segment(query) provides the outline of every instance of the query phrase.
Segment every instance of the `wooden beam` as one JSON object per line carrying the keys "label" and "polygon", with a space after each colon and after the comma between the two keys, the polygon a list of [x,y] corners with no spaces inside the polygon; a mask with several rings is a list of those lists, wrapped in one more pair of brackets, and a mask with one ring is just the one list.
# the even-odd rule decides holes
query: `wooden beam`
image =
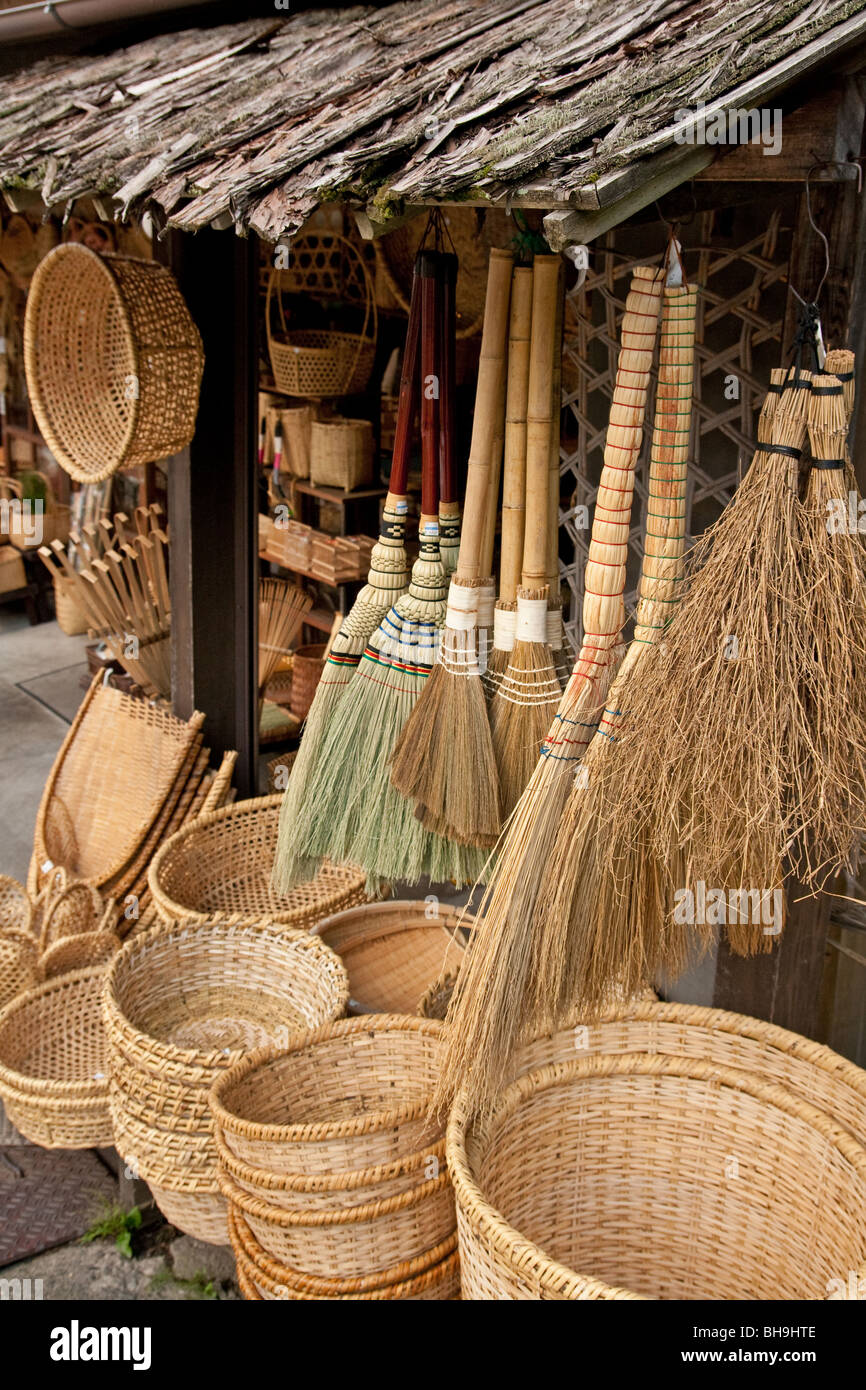
{"label": "wooden beam", "polygon": [[242,798],[256,794],[257,730],[257,510],[256,481],[257,253],[256,241],[206,229],[194,237],[173,233],[162,243],[204,342],[205,363],[196,433],[188,449],[170,461],[168,507],[171,532],[172,683],[174,710],[185,718],[196,708],[206,715],[205,737],[217,756],[232,748],[239,752],[234,781]]}
{"label": "wooden beam", "polygon": [[630,169],[628,181],[624,172],[616,185],[603,180],[599,196],[606,198],[613,187],[621,188],[633,184],[625,196],[594,211],[559,210],[548,213],[543,219],[544,233],[552,251],[560,252],[570,245],[586,244],[623,222],[692,177],[712,160],[712,150],[704,145],[679,149],[677,158],[660,160],[654,167],[654,173],[644,169],[644,181],[636,183],[636,171]]}

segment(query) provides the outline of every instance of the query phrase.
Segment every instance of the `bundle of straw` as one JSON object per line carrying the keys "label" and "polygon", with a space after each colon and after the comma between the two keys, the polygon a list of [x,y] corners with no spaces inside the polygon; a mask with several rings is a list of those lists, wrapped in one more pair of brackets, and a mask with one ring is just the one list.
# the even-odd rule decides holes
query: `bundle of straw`
{"label": "bundle of straw", "polygon": [[477,650],[477,606],[491,466],[504,387],[504,364],[512,269],[511,253],[493,248],[490,259],[459,562],[450,585],[446,623],[439,660],[394,749],[391,772],[394,787],[415,806],[425,826],[461,845],[488,847],[496,842],[500,826],[499,792]]}
{"label": "bundle of straw", "polygon": [[446,1105],[465,1081],[476,1095],[491,1088],[513,1046],[512,993],[524,992],[531,955],[531,937],[539,898],[547,878],[549,856],[578,761],[595,731],[608,688],[623,655],[624,591],[635,468],[639,456],[664,275],[645,266],[634,270],[621,327],[621,343],[585,577],[583,614],[584,640],[575,667],[531,778],[508,827],[480,908],[470,956],[461,971],[449,1013],[450,1030],[438,1100]]}
{"label": "bundle of straw", "polygon": [[488,697],[492,697],[507,667],[514,644],[518,586],[520,582],[525,528],[526,421],[528,389],[533,275],[530,267],[516,267],[513,273],[509,332],[505,428],[499,597],[495,605],[493,647],[488,661],[485,684]]}
{"label": "bundle of straw", "polygon": [[503,820],[508,817],[529,781],[547,730],[563,694],[547,642],[550,488],[550,469],[557,312],[560,284],[560,260],[558,256],[538,256],[534,259],[526,437],[526,513],[521,585],[518,589],[514,644],[507,666],[491,701],[490,719],[493,747],[499,774]]}
{"label": "bundle of straw", "polygon": [[414,421],[420,397],[419,375],[421,322],[420,285],[417,262],[413,275],[406,344],[404,353],[389,488],[384,504],[379,539],[372,552],[367,584],[361,589],[332,644],[306,720],[303,735],[283,801],[272,879],[274,890],[285,895],[297,884],[315,875],[318,859],[301,854],[295,827],[307,801],[310,781],[322,761],[324,737],[351,679],[355,675],[366,644],[399,595],[405,591],[408,579],[407,556],[404,546],[405,522],[408,508],[407,487]]}
{"label": "bundle of straw", "polygon": [[312,606],[312,596],[285,580],[277,578],[265,578],[259,584],[259,599],[258,688],[261,695],[280,662],[289,652],[290,646],[298,632],[304,615]]}
{"label": "bundle of straw", "polygon": [[553,910],[567,915],[566,929],[577,944],[571,986],[578,980],[581,1004],[589,1012],[605,1007],[617,985],[629,994],[663,970],[674,977],[715,931],[716,920],[691,921],[677,910],[677,890],[696,901],[701,881],[736,906],[734,920],[723,916],[732,949],[745,953],[771,949],[774,938],[756,909],[782,886],[784,858],[793,826],[791,749],[802,745],[806,712],[799,683],[807,657],[806,597],[798,556],[800,509],[797,490],[798,459],[804,442],[811,376],[775,371],[758,429],[759,442],[754,462],[728,509],[691,553],[704,565],[686,577],[682,598],[664,640],[628,685],[629,721],[617,730],[617,756],[600,760],[594,770],[593,797],[598,808],[594,850],[580,850],[580,864]]}
{"label": "bundle of straw", "polygon": [[812,458],[804,507],[801,550],[811,635],[811,655],[804,671],[804,699],[810,743],[791,754],[795,778],[793,796],[800,822],[788,855],[800,878],[817,884],[850,863],[852,849],[866,822],[866,678],[866,553],[859,529],[860,497],[848,454],[846,438],[854,401],[854,354],[847,350],[831,350],[826,357],[823,376],[815,376],[809,406],[809,434]]}
{"label": "bundle of straw", "polygon": [[457,257],[451,253],[442,253],[440,258],[441,272],[438,280],[440,296],[437,318],[438,339],[437,374],[439,385],[439,442],[440,480],[439,507],[440,553],[444,572],[448,578],[456,569],[460,542],[460,506],[457,496],[455,457],[456,435],[456,295]]}

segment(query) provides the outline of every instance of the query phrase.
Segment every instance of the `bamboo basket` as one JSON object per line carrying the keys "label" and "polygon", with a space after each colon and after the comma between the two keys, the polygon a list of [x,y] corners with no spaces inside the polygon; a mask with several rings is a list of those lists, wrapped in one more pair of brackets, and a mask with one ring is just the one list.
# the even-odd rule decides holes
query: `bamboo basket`
{"label": "bamboo basket", "polygon": [[22,927],[4,926],[0,928],[0,1009],[37,983],[39,979],[37,945],[31,933]]}
{"label": "bamboo basket", "polygon": [[212,912],[239,913],[297,927],[311,928],[320,918],[366,899],[363,889],[365,877],[361,870],[325,864],[312,882],[301,885],[284,898],[270,889],[271,867],[276,846],[282,794],[238,802],[189,823],[160,847],[151,864],[147,879],[157,911],[164,922],[180,918],[204,922]]}
{"label": "bamboo basket", "polygon": [[334,487],[349,491],[372,483],[374,447],[372,425],[366,419],[337,418],[312,421],[310,432],[310,479],[313,484]]}
{"label": "bamboo basket", "polygon": [[47,980],[75,971],[96,966],[105,966],[121,945],[120,937],[113,930],[98,930],[61,939],[44,951],[40,959],[39,966],[41,977]]}
{"label": "bamboo basket", "polygon": [[210,1097],[219,1140],[233,1155],[251,1166],[271,1173],[316,1176],[343,1173],[392,1162],[436,1143],[443,1129],[428,1118],[429,1103],[438,1073],[441,1023],[393,1014],[343,1020],[327,1025],[281,1052],[256,1052],[217,1079]]}
{"label": "bamboo basket", "polygon": [[393,1197],[362,1206],[303,1212],[283,1210],[241,1191],[222,1169],[219,1182],[224,1195],[240,1212],[258,1242],[268,1254],[302,1273],[331,1278],[336,1270],[343,1277],[386,1270],[398,1263],[419,1256],[436,1247],[455,1230],[454,1198],[447,1173]]}
{"label": "bamboo basket", "polygon": [[8,927],[16,928],[26,933],[31,933],[33,925],[33,906],[25,887],[15,879],[7,875],[0,875],[0,931]]}
{"label": "bamboo basket", "polygon": [[28,294],[24,328],[24,354],[28,391],[40,430],[57,461],[78,482],[98,482],[122,467],[133,468],[177,453],[190,443],[194,430],[204,360],[201,339],[170,270],[155,262],[109,254],[100,256],[79,243],[58,246],[39,265]]}
{"label": "bamboo basket", "polygon": [[0,1093],[9,1121],[29,1140],[44,1147],[73,1149],[106,1146],[114,1142],[108,1103],[108,1084],[105,1039],[99,1007],[105,968],[100,966],[71,973],[34,987],[19,996],[0,1013]]}
{"label": "bamboo basket", "polygon": [[[236,1260],[239,1286],[247,1299],[269,1301],[294,1300],[312,1301],[334,1299],[357,1301],[410,1300],[459,1300],[459,1262],[455,1237],[451,1236],[432,1251],[418,1259],[395,1266],[378,1276],[368,1276],[364,1279],[320,1280],[304,1276],[282,1265],[267,1254],[256,1240],[240,1212],[229,1211],[229,1233]],[[373,1278],[381,1281],[371,1287]]]}
{"label": "bamboo basket", "polygon": [[317,402],[305,402],[286,406],[271,406],[266,413],[266,430],[264,446],[264,464],[272,467],[275,458],[274,439],[277,421],[281,424],[283,447],[281,471],[286,471],[294,477],[305,479],[310,477],[310,442],[312,421],[318,418],[320,408]]}
{"label": "bamboo basket", "polygon": [[28,888],[34,894],[53,870],[61,865],[73,876],[99,887],[121,873],[137,851],[152,826],[203,723],[203,716],[196,713],[188,723],[153,705],[102,685],[96,676],[57,755],[44,789],[37,817]]}
{"label": "bamboo basket", "polygon": [[[431,918],[429,905],[422,901],[396,901],[387,903],[373,903],[351,909],[319,922],[314,930],[343,960],[349,975],[350,1011],[356,1013],[417,1014],[420,996],[445,972],[459,970],[466,948],[466,941],[458,926],[460,911],[437,904],[437,915]],[[465,925],[471,927],[473,919],[467,917]]]}
{"label": "bamboo basket", "polygon": [[67,635],[72,636],[81,635],[89,630],[89,621],[84,609],[77,597],[74,584],[56,572],[53,579],[55,615],[59,628]]}
{"label": "bamboo basket", "polygon": [[[311,234],[293,242],[289,267],[271,272],[266,299],[266,325],[269,354],[275,385],[279,392],[299,398],[322,399],[361,394],[367,386],[374,363],[378,318],[370,274],[357,248],[345,238],[331,234]],[[324,329],[291,329],[286,322],[282,298],[284,292],[350,300],[362,307],[364,315],[360,334]],[[272,305],[275,295],[280,324],[279,334],[274,332]]]}
{"label": "bamboo basket", "polygon": [[558,1034],[554,1061],[523,1073],[501,1092],[490,1115],[469,1125],[460,1100],[449,1121],[448,1160],[457,1196],[463,1288],[467,1297],[477,1299],[823,1299],[851,1270],[866,1271],[866,1149],[823,1112],[782,1086],[764,1082],[751,1073],[700,1058],[640,1054],[576,1057],[574,1030]]}
{"label": "bamboo basket", "polygon": [[217,1073],[238,1063],[249,1047],[280,1044],[343,1013],[348,994],[347,978],[339,959],[316,937],[275,924],[216,918],[207,922],[185,920],[152,928],[128,940],[106,974],[103,1011],[111,1077],[110,1098],[118,1150],[150,1185],[165,1217],[193,1236],[224,1244],[226,1237],[224,1203],[217,1193],[217,1153],[208,1095]]}
{"label": "bamboo basket", "polygon": [[289,706],[295,717],[302,721],[306,719],[325,666],[327,643],[302,645],[295,650],[292,671],[292,682]]}

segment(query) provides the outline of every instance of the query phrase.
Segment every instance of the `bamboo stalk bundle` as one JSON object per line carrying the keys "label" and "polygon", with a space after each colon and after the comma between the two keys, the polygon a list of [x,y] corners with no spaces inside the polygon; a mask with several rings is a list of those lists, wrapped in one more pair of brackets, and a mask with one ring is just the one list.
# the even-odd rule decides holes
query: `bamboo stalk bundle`
{"label": "bamboo stalk bundle", "polygon": [[794,797],[800,819],[797,836],[788,854],[801,879],[817,883],[850,863],[852,848],[866,821],[866,679],[866,552],[859,525],[861,499],[848,454],[846,438],[854,402],[854,354],[847,350],[828,351],[821,376],[815,376],[809,407],[809,433],[812,458],[805,499],[801,551],[811,632],[811,659],[804,670],[804,699],[811,742],[791,758],[796,778]]}
{"label": "bamboo stalk bundle", "polygon": [[[628,720],[616,727],[616,755],[595,760],[591,792],[598,809],[594,849],[587,847],[553,911],[565,913],[572,948],[566,988],[589,1016],[664,970],[674,977],[721,923],[734,951],[770,950],[782,923],[774,919],[783,877],[783,860],[793,827],[791,749],[801,745],[806,714],[799,683],[808,658],[804,582],[797,555],[801,505],[797,493],[798,460],[805,438],[811,375],[775,370],[759,423],[756,459],[725,513],[690,554],[704,564],[686,575],[681,600],[663,640],[641,664],[628,689]],[[707,889],[713,890],[710,911],[692,911]]]}
{"label": "bamboo stalk bundle", "polygon": [[516,267],[513,274],[508,348],[502,513],[502,527],[499,596],[494,610],[494,638],[485,681],[488,697],[492,697],[506,669],[514,643],[518,586],[520,582],[525,526],[526,419],[528,387],[533,275],[530,267]]}
{"label": "bamboo stalk bundle", "polygon": [[408,478],[413,425],[420,396],[419,370],[421,333],[420,281],[416,262],[413,279],[388,495],[385,500],[378,543],[373,549],[367,584],[361,589],[332,644],[306,720],[298,754],[294,762],[282,805],[278,843],[273,870],[273,887],[279,894],[287,894],[296,884],[315,875],[318,859],[301,854],[295,827],[307,801],[310,782],[321,765],[325,738],[336,709],[358,667],[369,639],[408,584],[408,563],[404,544]]}
{"label": "bamboo stalk bundle", "polygon": [[291,644],[298,632],[304,615],[312,606],[312,597],[297,586],[278,578],[265,578],[259,584],[259,633],[258,686],[260,695],[277,668],[282,658],[288,654]]}
{"label": "bamboo stalk bundle", "polygon": [[477,649],[477,594],[484,577],[481,572],[491,467],[504,387],[505,356],[513,259],[510,253],[495,249],[491,250],[459,561],[449,589],[447,614],[439,660],[394,749],[391,771],[393,785],[408,802],[414,802],[426,828],[466,846],[489,847],[496,842],[500,826],[499,791]]}
{"label": "bamboo stalk bundle", "polygon": [[512,1022],[508,1004],[512,991],[522,991],[530,964],[530,938],[538,902],[546,880],[548,859],[576,766],[596,729],[608,688],[623,656],[624,590],[635,468],[639,456],[664,275],[647,267],[634,269],[620,332],[621,343],[585,577],[583,645],[531,778],[507,828],[478,913],[479,923],[449,1009],[449,1033],[437,1103],[448,1105],[462,1083],[475,1087],[477,1077],[494,1077],[512,1042],[503,1029]]}
{"label": "bamboo stalk bundle", "polygon": [[550,473],[554,367],[556,352],[555,338],[560,287],[560,257],[536,256],[533,267],[532,316],[527,404],[525,533],[521,584],[518,588],[514,644],[508,664],[491,702],[490,723],[494,753],[499,773],[502,816],[507,819],[530,779],[550,722],[554,716],[562,694],[547,638],[550,493]]}

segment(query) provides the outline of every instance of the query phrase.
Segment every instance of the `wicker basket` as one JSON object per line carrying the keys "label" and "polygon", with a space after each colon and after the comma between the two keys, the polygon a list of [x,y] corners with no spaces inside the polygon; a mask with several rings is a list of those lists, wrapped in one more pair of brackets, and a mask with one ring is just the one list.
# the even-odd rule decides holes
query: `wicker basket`
{"label": "wicker basket", "polygon": [[[204,1240],[215,1240],[215,1212],[222,1211],[219,1243],[226,1239],[224,1208],[216,1182],[217,1157],[208,1095],[216,1075],[240,1061],[248,1047],[279,1043],[342,1014],[347,998],[347,978],[339,959],[313,935],[272,924],[220,918],[163,924],[129,940],[107,970],[103,1007],[111,1076],[110,1096],[118,1150],[150,1185],[163,1212],[177,1226]],[[162,1194],[176,1193],[167,1205]]]}
{"label": "wicker basket", "polygon": [[390,1163],[437,1143],[443,1128],[429,1120],[428,1110],[438,1075],[441,1023],[396,1015],[379,1015],[345,1020],[324,1027],[277,1054],[269,1051],[255,1053],[217,1079],[210,1099],[221,1142],[234,1155],[255,1168],[275,1174],[302,1175],[332,1175]]}
{"label": "wicker basket", "polygon": [[131,468],[176,454],[190,442],[194,431],[204,357],[200,338],[171,272],[155,262],[113,255],[99,255],[79,243],[58,246],[39,264],[28,295],[24,334],[24,354],[28,391],[41,432],[57,461],[78,482],[97,482],[122,467]]}
{"label": "wicker basket", "polygon": [[[45,498],[42,504],[37,538],[32,536],[30,524],[22,524],[22,516],[18,509],[10,509],[7,535],[10,543],[18,550],[36,549],[43,544],[48,545],[55,540],[66,542],[70,531],[70,507],[57,501],[49,478],[42,471],[34,470],[44,484]],[[6,476],[0,478],[0,497],[27,505],[26,499],[22,499],[23,487],[20,479]],[[30,501],[28,523],[38,520],[34,509],[37,504]]]}
{"label": "wicker basket", "polygon": [[31,1142],[50,1148],[85,1148],[111,1145],[113,1137],[108,1101],[108,1083],[105,1038],[99,1006],[105,969],[98,967],[78,971],[36,986],[18,997],[0,1013],[0,1093],[10,1122]]}
{"label": "wicker basket", "polygon": [[[295,397],[321,399],[360,394],[366,388],[374,364],[377,330],[377,313],[371,279],[365,263],[357,248],[345,238],[331,234],[311,234],[293,242],[288,268],[271,271],[266,302],[266,324],[271,367],[277,391]],[[315,298],[339,298],[362,306],[364,315],[360,334],[320,329],[289,329],[285,316],[283,294],[307,294]],[[274,331],[272,307],[275,298],[280,324],[278,332]]]}
{"label": "wicker basket", "polygon": [[300,886],[285,897],[275,894],[270,887],[271,868],[277,840],[282,794],[239,802],[189,823],[162,845],[154,857],[147,878],[157,911],[165,922],[181,918],[203,921],[213,912],[240,913],[298,927],[311,928],[321,918],[350,905],[365,901],[363,871],[325,864],[312,882]]}
{"label": "wicker basket", "polygon": [[[294,1300],[311,1301],[332,1299],[354,1301],[410,1300],[454,1300],[459,1298],[459,1262],[453,1235],[420,1260],[404,1263],[382,1273],[378,1287],[358,1290],[354,1285],[369,1283],[369,1280],[315,1280],[301,1275],[277,1262],[263,1250],[240,1213],[229,1211],[229,1233],[236,1260],[239,1286],[247,1299],[270,1301]],[[428,1259],[427,1266],[411,1273],[407,1272]]]}
{"label": "wicker basket", "polygon": [[437,903],[433,909],[425,901],[376,902],[350,909],[318,923],[314,929],[343,959],[349,975],[350,1011],[357,1013],[417,1014],[420,996],[447,970],[458,970],[466,949],[465,939],[458,927],[459,911]]}
{"label": "wicker basket", "polygon": [[440,1244],[455,1228],[454,1196],[447,1173],[393,1197],[362,1206],[300,1212],[281,1209],[264,1200],[246,1194],[221,1170],[220,1187],[233,1208],[238,1208],[262,1248],[275,1259],[302,1273],[324,1278],[358,1276],[389,1269],[396,1264],[422,1255]]}
{"label": "wicker basket", "polygon": [[120,938],[113,930],[99,930],[61,939],[44,951],[40,959],[39,967],[42,978],[47,980],[74,971],[98,965],[104,966],[120,947]]}
{"label": "wicker basket", "polygon": [[59,627],[66,635],[74,636],[88,632],[90,624],[86,613],[78,598],[72,581],[55,573],[53,580],[55,615]]}
{"label": "wicker basket", "polygon": [[264,447],[264,464],[272,467],[275,458],[274,443],[275,430],[278,420],[281,426],[283,446],[281,470],[301,479],[310,478],[310,444],[312,423],[319,417],[320,406],[314,402],[305,402],[289,406],[269,407],[266,413],[266,431]]}
{"label": "wicker basket", "polygon": [[490,1116],[469,1125],[459,1102],[449,1119],[448,1160],[457,1195],[464,1296],[475,1299],[823,1299],[850,1270],[866,1271],[866,1150],[822,1110],[748,1072],[698,1058],[642,1054],[576,1056],[574,1032],[558,1034],[557,1060],[522,1074],[502,1092]]}
{"label": "wicker basket", "polygon": [[10,876],[0,874],[0,931],[8,927],[13,927],[25,932],[31,932],[33,923],[33,906],[26,889],[20,882]]}
{"label": "wicker basket", "polygon": [[39,975],[37,945],[31,933],[21,928],[9,926],[0,928],[0,1009],[39,982]]}
{"label": "wicker basket", "polygon": [[333,487],[349,491],[369,485],[373,478],[374,443],[372,426],[368,420],[337,418],[314,421],[311,426],[310,441],[310,477],[313,484]]}
{"label": "wicker basket", "polygon": [[297,648],[294,654],[290,708],[293,714],[302,721],[306,719],[320,680],[324,671],[326,644],[306,644]]}

